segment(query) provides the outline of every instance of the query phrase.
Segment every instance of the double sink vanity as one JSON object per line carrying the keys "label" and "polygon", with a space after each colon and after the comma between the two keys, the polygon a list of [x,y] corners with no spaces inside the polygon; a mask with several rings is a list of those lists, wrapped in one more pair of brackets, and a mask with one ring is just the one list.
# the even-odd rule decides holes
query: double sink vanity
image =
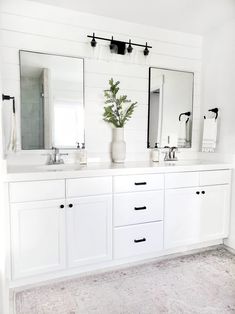
{"label": "double sink vanity", "polygon": [[174,163],[129,162],[122,164],[89,164],[85,166],[77,166],[72,164],[16,167],[10,167],[5,178],[8,193],[10,225],[9,241],[11,248],[10,275],[11,287],[18,287],[23,285],[99,269],[111,267],[169,254],[222,243],[229,233],[230,198],[231,180],[231,165],[224,163],[216,163],[197,161],[179,161]]}

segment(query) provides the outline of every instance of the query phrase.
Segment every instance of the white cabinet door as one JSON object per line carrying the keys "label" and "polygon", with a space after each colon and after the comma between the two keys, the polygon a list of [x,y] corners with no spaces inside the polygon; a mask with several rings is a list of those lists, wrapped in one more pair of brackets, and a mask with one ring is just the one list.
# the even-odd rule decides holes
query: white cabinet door
{"label": "white cabinet door", "polygon": [[230,203],[230,189],[229,185],[218,185],[216,186],[208,186],[200,189],[202,202],[201,201],[200,222],[200,235],[202,240],[205,241],[224,238],[228,236],[229,215]]}
{"label": "white cabinet door", "polygon": [[82,197],[74,199],[69,199],[67,202],[68,209],[67,210],[68,256],[68,262],[70,267],[74,267],[108,260],[112,258],[112,195],[107,196],[100,196]]}
{"label": "white cabinet door", "polygon": [[180,189],[166,190],[165,197],[165,205],[164,228],[164,248],[167,249],[195,243],[199,241],[200,235],[200,207],[201,197],[199,193],[199,188],[184,188]]}
{"label": "white cabinet door", "polygon": [[228,236],[229,213],[230,209],[230,185],[214,185],[216,186],[211,186],[192,188],[187,188],[167,190],[165,194],[165,207],[164,230],[164,245],[165,249],[183,246],[218,239],[222,239]]}
{"label": "white cabinet door", "polygon": [[65,199],[60,200],[44,201],[11,204],[11,225],[12,253],[12,275],[13,279],[40,274],[65,268],[65,205]]}

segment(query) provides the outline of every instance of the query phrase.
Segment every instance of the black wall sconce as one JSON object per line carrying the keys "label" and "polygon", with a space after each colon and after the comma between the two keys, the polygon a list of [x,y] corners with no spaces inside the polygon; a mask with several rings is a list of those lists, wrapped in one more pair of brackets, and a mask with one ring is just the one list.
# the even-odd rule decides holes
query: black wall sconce
{"label": "black wall sconce", "polygon": [[[96,39],[100,40],[109,41],[110,43],[109,48],[110,46],[110,51],[113,53],[124,55],[126,54],[126,50],[129,54],[133,52],[133,46],[142,47],[144,47],[143,54],[148,57],[149,51],[150,48],[151,50],[152,46],[149,46],[147,42],[146,43],[145,45],[133,43],[132,43],[130,38],[128,42],[115,40],[114,39],[112,35],[111,39],[108,38],[96,37],[94,32],[93,35],[87,35],[88,38],[92,38],[91,42],[90,42],[92,47],[96,47],[97,43]],[[127,47],[126,49],[126,45],[128,45]]]}

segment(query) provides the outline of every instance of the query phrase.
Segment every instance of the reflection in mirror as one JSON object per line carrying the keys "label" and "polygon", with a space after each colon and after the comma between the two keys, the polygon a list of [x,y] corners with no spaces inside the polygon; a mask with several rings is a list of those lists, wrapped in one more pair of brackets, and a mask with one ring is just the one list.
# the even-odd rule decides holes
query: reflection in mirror
{"label": "reflection in mirror", "polygon": [[83,59],[72,57],[54,55],[25,51],[20,51],[20,62],[21,108],[21,146],[23,150],[42,149],[49,149],[53,146],[60,148],[75,148],[77,142],[84,143],[84,114]]}
{"label": "reflection in mirror", "polygon": [[188,72],[156,68],[149,68],[149,95],[148,118],[148,132],[147,147],[154,147],[157,142],[159,147],[163,147],[168,146],[173,147],[190,148],[192,143],[193,98],[193,93],[194,75],[192,72]]}

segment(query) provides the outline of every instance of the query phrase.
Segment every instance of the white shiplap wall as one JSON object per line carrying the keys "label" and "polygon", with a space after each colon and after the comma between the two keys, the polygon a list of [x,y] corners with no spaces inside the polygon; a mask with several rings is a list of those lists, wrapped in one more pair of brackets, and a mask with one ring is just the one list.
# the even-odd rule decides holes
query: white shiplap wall
{"label": "white shiplap wall", "polygon": [[[148,88],[148,66],[162,67],[190,71],[195,71],[193,144],[193,148],[187,151],[187,156],[194,156],[199,147],[200,111],[200,95],[201,49],[202,40],[200,36],[170,31],[98,16],[86,14],[45,5],[28,1],[15,0],[15,1],[4,0],[1,5],[0,12],[1,33],[0,42],[3,84],[3,92],[16,96],[18,113],[20,104],[19,99],[20,95],[19,82],[19,65],[18,50],[22,49],[81,57],[85,58],[85,107],[86,129],[86,145],[90,156],[99,157],[103,160],[108,160],[109,156],[111,137],[111,127],[102,121],[103,105],[103,91],[106,87],[110,77],[121,81],[121,92],[126,93],[131,100],[138,101],[138,107],[131,121],[125,127],[125,137],[127,144],[127,160],[141,160],[148,157],[148,152],[146,148]],[[148,57],[144,57],[141,49],[136,48],[131,55],[120,56],[111,54],[105,42],[99,41],[96,49],[92,49],[87,34],[91,34],[95,32],[98,36],[107,37],[113,36],[117,39],[127,41],[130,37],[133,42],[148,43],[153,46]],[[4,115],[5,130],[9,128],[9,108],[3,107]],[[18,161],[22,153],[17,154]],[[9,136],[6,130],[5,137]],[[18,117],[18,128],[20,122]]]}

